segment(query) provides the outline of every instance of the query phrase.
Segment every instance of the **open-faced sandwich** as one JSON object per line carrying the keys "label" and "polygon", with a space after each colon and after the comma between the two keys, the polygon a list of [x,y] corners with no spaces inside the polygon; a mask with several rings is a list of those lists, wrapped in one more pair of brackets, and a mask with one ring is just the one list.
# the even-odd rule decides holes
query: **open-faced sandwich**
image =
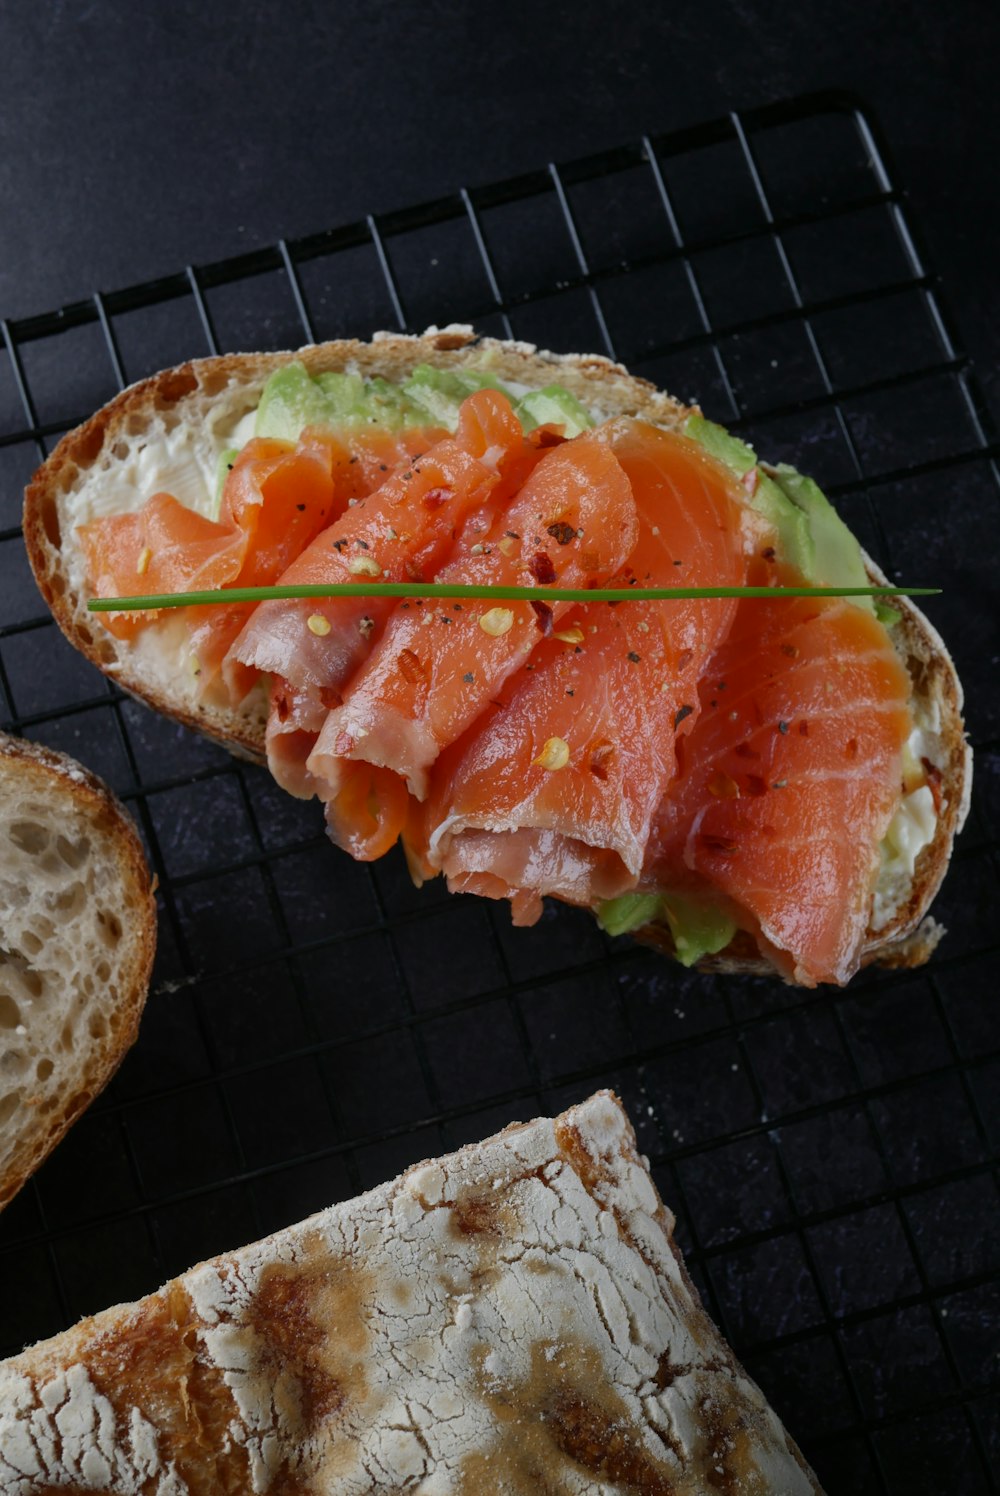
{"label": "open-faced sandwich", "polygon": [[[844,982],[870,959],[910,965],[927,958],[940,931],[926,916],[967,807],[970,773],[957,676],[939,636],[908,599],[731,597],[643,600],[643,587],[857,586],[884,581],[814,483],[788,467],[763,465],[747,445],[604,358],[553,355],[452,330],[309,347],[297,353],[198,360],[134,386],[61,442],[26,491],[25,534],[37,581],[66,636],[125,688],[243,754],[263,759],[291,793],[322,798],[332,839],[359,859],[376,858],[401,838],[416,879],[443,873],[453,889],[510,899],[516,922],[533,922],[547,894],[590,908],[613,934],[632,930],[684,959],[725,970],[775,971],[791,982]],[[204,605],[171,612],[87,613],[87,599],[274,584],[361,585],[365,594]],[[379,596],[386,581],[477,586],[473,599]],[[545,602],[545,588],[595,589],[610,584],[637,593],[626,602]],[[533,601],[494,599],[488,590],[526,584],[539,590]]]}
{"label": "open-faced sandwich", "polygon": [[142,1301],[112,1308],[0,1365],[0,1490],[22,1496],[68,1490],[112,1496],[217,1496],[224,1492],[358,1495],[410,1491],[416,1496],[536,1496],[542,1492],[700,1496],[709,1490],[736,1496],[816,1496],[821,1490],[795,1444],[704,1313],[672,1237],[673,1218],[660,1201],[621,1107],[606,1091],[557,1117],[511,1127],[492,1139],[411,1169],[394,1182],[191,1270]]}
{"label": "open-faced sandwich", "polygon": [[111,1077],[135,1038],[146,995],[156,942],[156,906],[144,853],[134,825],[118,801],[97,778],[64,754],[0,733],[0,1208],[8,1203]]}

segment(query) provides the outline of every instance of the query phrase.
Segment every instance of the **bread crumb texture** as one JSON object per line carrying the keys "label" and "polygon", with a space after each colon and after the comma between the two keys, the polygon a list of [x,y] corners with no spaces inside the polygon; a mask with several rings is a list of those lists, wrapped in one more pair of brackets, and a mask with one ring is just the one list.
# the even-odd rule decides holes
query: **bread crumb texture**
{"label": "bread crumb texture", "polygon": [[130,822],[104,787],[70,760],[3,737],[0,751],[0,1204],[4,1203],[105,1083],[134,1036],[152,953],[155,919],[141,848]]}
{"label": "bread crumb texture", "polygon": [[451,1157],[417,1166],[401,1179],[245,1249],[202,1265],[136,1305],[110,1310],[0,1366],[0,1490],[7,1496],[37,1496],[54,1489],[148,1496],[201,1496],[210,1492],[350,1493],[636,1493],[671,1496],[815,1493],[820,1490],[794,1445],[701,1309],[672,1240],[672,1219],[660,1203],[617,1099],[605,1092],[556,1119],[520,1125]]}

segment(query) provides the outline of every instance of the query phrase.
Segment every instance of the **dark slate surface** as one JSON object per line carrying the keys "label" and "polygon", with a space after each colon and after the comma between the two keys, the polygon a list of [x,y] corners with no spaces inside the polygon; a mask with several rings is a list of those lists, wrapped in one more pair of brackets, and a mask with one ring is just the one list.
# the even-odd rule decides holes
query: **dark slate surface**
{"label": "dark slate surface", "polygon": [[[505,910],[410,887],[401,857],[361,869],[324,844],[317,810],[280,796],[267,778],[109,691],[41,618],[17,538],[18,490],[36,458],[8,361],[0,359],[0,439],[0,489],[0,718],[96,767],[134,806],[164,888],[157,972],[140,1039],[115,1081],[0,1222],[0,1314],[0,1351],[56,1330],[77,1315],[144,1291],[194,1261],[378,1182],[410,1162],[611,1083],[628,1105],[706,1302],[834,1492],[986,1492],[997,1453],[998,1027],[996,1000],[996,840],[1000,825],[993,562],[999,497],[973,419],[886,204],[838,212],[874,184],[864,146],[844,113],[821,110],[751,138],[775,216],[820,216],[781,235],[790,282],[734,137],[670,153],[664,168],[715,338],[719,363],[678,259],[621,274],[621,263],[663,250],[663,210],[644,165],[570,187],[570,200],[618,352],[827,481],[865,544],[893,571],[946,585],[932,610],[965,676],[979,772],[974,812],[937,911],[952,933],[924,973],[861,977],[846,993],[798,993],[767,981],[716,981],[674,969],[569,910],[549,910],[534,931],[512,931]],[[31,5],[6,6],[0,131],[0,313],[21,320],[82,298],[376,213],[821,87],[856,91],[888,139],[890,172],[986,396],[996,404],[1000,363],[995,208],[997,12],[982,5],[858,5],[785,9],[713,0],[694,8],[366,6]],[[484,226],[504,294],[535,293],[510,311],[515,332],[559,346],[598,346],[588,293],[557,288],[577,267],[553,193],[483,212]],[[489,292],[468,230],[451,220],[388,243],[411,323],[479,311]],[[98,322],[23,342],[24,375],[50,439],[116,388]],[[318,332],[363,331],[391,321],[392,304],[370,247],[302,262],[299,276]],[[280,346],[302,335],[288,281],[279,270],[213,288],[206,298],[222,346]],[[198,309],[190,295],[111,318],[127,378],[205,349]],[[836,299],[805,328],[792,303]],[[841,400],[842,419],[824,396],[823,368]]]}

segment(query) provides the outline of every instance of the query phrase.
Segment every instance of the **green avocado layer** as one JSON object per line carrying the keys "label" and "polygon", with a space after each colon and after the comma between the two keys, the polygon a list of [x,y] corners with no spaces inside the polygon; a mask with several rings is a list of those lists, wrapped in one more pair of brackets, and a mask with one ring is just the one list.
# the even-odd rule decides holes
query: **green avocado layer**
{"label": "green avocado layer", "polygon": [[381,378],[366,380],[357,375],[332,372],[311,376],[301,362],[293,361],[273,373],[265,385],[256,414],[255,435],[294,441],[308,425],[339,431],[374,425],[389,431],[430,425],[455,430],[462,401],[478,390],[490,387],[508,396],[526,432],[546,422],[560,425],[569,439],[594,424],[575,396],[558,385],[516,396],[490,373],[468,369],[444,370],[426,364],[418,365],[403,383],[393,384]]}

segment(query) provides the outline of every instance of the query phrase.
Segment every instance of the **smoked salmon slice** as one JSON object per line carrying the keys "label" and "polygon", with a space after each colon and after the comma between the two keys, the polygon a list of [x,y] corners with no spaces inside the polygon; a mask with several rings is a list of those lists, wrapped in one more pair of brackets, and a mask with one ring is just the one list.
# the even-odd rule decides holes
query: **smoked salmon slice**
{"label": "smoked salmon slice", "polygon": [[[872,615],[844,600],[745,600],[740,602],[732,630],[700,685],[701,715],[685,745],[682,770],[659,808],[642,884],[657,890],[712,889],[736,901],[773,956],[799,983],[846,982],[857,968],[879,862],[878,846],[899,799],[903,745],[912,726],[908,708],[909,682],[884,628]],[[773,569],[753,580],[792,582],[794,577],[778,578]]]}
{"label": "smoked salmon slice", "polygon": [[[570,613],[514,677],[501,705],[487,714],[434,769],[427,813],[415,822],[412,853],[427,866],[445,871],[451,887],[513,898],[515,918],[524,923],[538,917],[544,893],[585,904],[634,887],[642,868],[652,818],[676,767],[675,739],[691,730],[698,711],[697,683],[704,666],[730,625],[736,603],[726,599],[643,602],[588,604]],[[746,568],[739,496],[734,477],[691,440],[626,419],[597,433],[628,477],[639,521],[639,537],[615,586],[736,585],[744,579]]]}
{"label": "smoked salmon slice", "polygon": [[[345,760],[360,760],[396,771],[419,800],[426,796],[428,771],[440,752],[476,719],[505,680],[530,657],[537,643],[558,624],[569,603],[539,604],[511,601],[494,606],[476,601],[397,608],[373,652],[345,689],[342,705],[328,714],[308,766],[335,789]],[[595,586],[609,578],[631,554],[639,533],[630,480],[608,445],[594,436],[585,436],[547,451],[511,502],[496,506],[489,529],[466,532],[436,581],[484,586],[546,584],[569,587]]]}
{"label": "smoked salmon slice", "polygon": [[[126,596],[218,588],[236,583],[261,584],[274,580],[331,517],[334,501],[331,455],[322,446],[255,438],[240,452],[224,487],[218,520],[208,518],[165,493],[154,494],[139,511],[101,518],[78,528],[88,574],[98,596]],[[155,613],[104,614],[104,623],[118,637],[127,638],[157,617]]]}
{"label": "smoked salmon slice", "polygon": [[464,527],[483,528],[489,522],[481,514],[498,484],[519,485],[525,474],[525,457],[534,453],[507,398],[487,388],[463,401],[455,435],[442,438],[419,457],[397,465],[374,492],[351,503],[336,522],[321,533],[280,578],[285,583],[371,582],[372,595],[361,598],[340,597],[266,602],[257,607],[224,663],[230,680],[240,665],[280,677],[267,732],[268,763],[279,782],[293,793],[308,796],[323,789],[304,766],[308,750],[347,681],[369,651],[396,603],[377,596],[379,580],[410,581],[430,580],[445,562]]}

